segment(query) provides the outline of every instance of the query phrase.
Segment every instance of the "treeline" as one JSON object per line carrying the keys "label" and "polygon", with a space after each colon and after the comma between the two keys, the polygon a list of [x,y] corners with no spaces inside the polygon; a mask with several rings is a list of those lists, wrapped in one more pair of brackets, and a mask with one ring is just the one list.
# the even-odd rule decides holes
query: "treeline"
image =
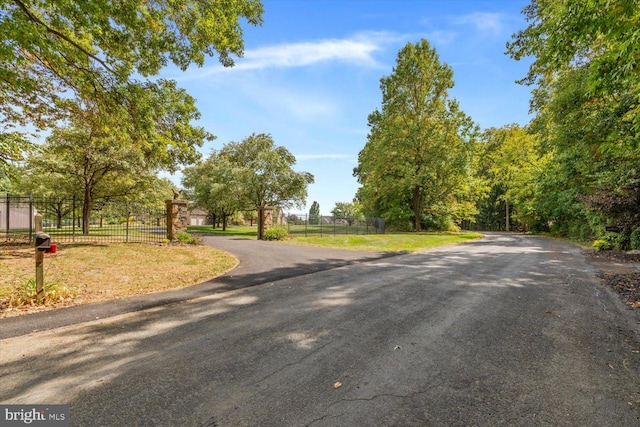
{"label": "treeline", "polygon": [[[354,173],[361,185],[356,198],[368,215],[383,217],[397,229],[452,229],[463,227],[491,230],[515,229],[552,232],[559,235],[586,240],[606,237],[623,250],[631,245],[631,235],[640,225],[640,73],[638,68],[640,5],[634,1],[586,2],[571,0],[563,2],[534,2],[523,11],[531,25],[516,34],[507,45],[507,53],[516,60],[529,56],[535,57],[529,72],[519,83],[533,86],[530,107],[536,118],[524,126],[512,125],[480,131],[448,95],[447,90],[453,87],[453,74],[449,66],[440,62],[437,54],[426,40],[405,46],[399,53],[393,73],[381,79],[382,106],[369,116],[370,133]],[[605,225],[616,225],[620,232],[614,239],[605,232]]]}

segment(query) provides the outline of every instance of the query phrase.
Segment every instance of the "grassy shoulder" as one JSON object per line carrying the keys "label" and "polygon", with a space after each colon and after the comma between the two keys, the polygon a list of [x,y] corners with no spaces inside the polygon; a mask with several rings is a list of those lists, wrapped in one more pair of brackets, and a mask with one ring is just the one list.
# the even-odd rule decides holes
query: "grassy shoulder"
{"label": "grassy shoulder", "polygon": [[471,232],[461,232],[457,233],[395,233],[360,235],[348,235],[301,237],[295,237],[285,240],[286,243],[309,246],[365,251],[386,252],[417,252],[438,247],[462,243],[468,241],[482,238],[482,234]]}
{"label": "grassy shoulder", "polygon": [[[229,254],[206,246],[197,245],[155,245],[133,244],[112,244],[108,245],[63,245],[58,247],[58,253],[44,255],[45,289],[53,294],[47,305],[56,307],[73,304],[83,304],[184,287],[205,281],[225,273],[237,265],[237,259]],[[21,247],[0,247],[0,317],[34,311],[27,297],[34,284],[34,249]],[[22,298],[20,307],[10,307],[17,298]]]}
{"label": "grassy shoulder", "polygon": [[[359,234],[313,235],[306,237],[299,235],[290,235],[280,242],[291,244],[320,247],[380,252],[417,252],[441,246],[451,245],[482,238],[482,234],[474,232],[425,232],[421,233],[397,233],[375,234]],[[257,238],[257,226],[230,226],[224,231],[220,228],[215,229],[210,226],[189,227],[189,232],[217,235],[226,235],[251,238]]]}

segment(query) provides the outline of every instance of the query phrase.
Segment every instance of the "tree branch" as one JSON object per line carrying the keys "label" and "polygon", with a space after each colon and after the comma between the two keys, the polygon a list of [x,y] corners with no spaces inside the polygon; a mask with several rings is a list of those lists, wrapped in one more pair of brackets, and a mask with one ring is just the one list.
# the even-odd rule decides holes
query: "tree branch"
{"label": "tree branch", "polygon": [[70,38],[59,31],[51,27],[32,13],[32,11],[20,0],[13,0],[16,5],[26,14],[31,21],[35,23],[44,27],[46,31],[64,40],[83,53],[88,57],[92,59],[100,64],[106,69],[113,74],[115,74],[114,70],[109,67],[107,63],[95,55],[85,49],[76,42]]}

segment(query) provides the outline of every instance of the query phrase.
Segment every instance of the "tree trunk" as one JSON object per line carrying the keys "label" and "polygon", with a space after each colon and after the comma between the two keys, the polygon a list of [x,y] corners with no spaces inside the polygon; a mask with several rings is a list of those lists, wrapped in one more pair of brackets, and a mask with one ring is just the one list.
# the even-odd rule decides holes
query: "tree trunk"
{"label": "tree trunk", "polygon": [[413,192],[413,200],[412,206],[414,218],[414,227],[415,231],[422,231],[421,220],[422,206],[422,202],[420,193],[420,189],[416,187]]}
{"label": "tree trunk", "polygon": [[85,190],[83,210],[83,216],[82,229],[83,235],[89,235],[89,228],[90,216],[92,209],[92,196],[90,188],[86,186]]}
{"label": "tree trunk", "polygon": [[506,209],[506,230],[507,232],[510,231],[510,216],[509,207],[509,203],[506,199],[505,201]]}
{"label": "tree trunk", "polygon": [[262,240],[264,236],[264,205],[263,207],[262,205],[258,207],[258,217],[257,221],[258,233],[258,240]]}

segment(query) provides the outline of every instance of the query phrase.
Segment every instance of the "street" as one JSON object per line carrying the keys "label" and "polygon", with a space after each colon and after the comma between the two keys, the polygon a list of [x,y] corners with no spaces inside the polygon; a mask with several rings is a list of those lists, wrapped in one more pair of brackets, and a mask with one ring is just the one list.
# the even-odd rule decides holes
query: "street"
{"label": "street", "polygon": [[[238,270],[218,280],[235,284],[222,291],[141,310],[0,340],[0,403],[70,404],[71,426],[510,426],[640,426],[640,315],[624,305],[614,293],[598,284],[594,269],[584,261],[580,248],[549,239],[511,234],[490,234],[483,240],[419,253],[328,263],[315,256],[315,263],[301,265],[296,276],[294,254],[307,248],[247,240],[232,242],[236,251],[244,245],[266,251],[264,264],[277,259],[273,267],[288,272],[255,283],[255,273],[245,273],[253,285],[242,288],[244,257]],[[279,247],[287,256],[278,257]],[[216,247],[215,238],[206,242]]]}

